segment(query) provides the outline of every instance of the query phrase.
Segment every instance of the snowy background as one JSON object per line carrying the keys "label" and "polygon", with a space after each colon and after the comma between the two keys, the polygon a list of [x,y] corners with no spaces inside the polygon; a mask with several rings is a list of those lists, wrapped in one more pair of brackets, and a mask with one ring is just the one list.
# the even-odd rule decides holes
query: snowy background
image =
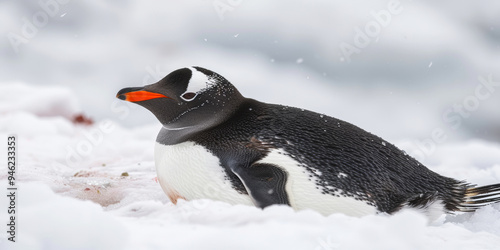
{"label": "snowy background", "polygon": [[[183,202],[175,206],[169,202],[156,181],[153,160],[153,142],[160,125],[145,109],[116,100],[115,93],[122,88],[153,83],[177,68],[196,65],[216,71],[232,82],[245,96],[268,102],[303,107],[351,122],[398,145],[437,173],[483,185],[500,182],[500,1],[482,1],[459,3],[452,1],[271,1],[161,1],[23,1],[5,0],[0,2],[0,95],[0,138],[6,142],[7,134],[17,133],[19,144],[19,226],[17,243],[6,242],[6,233],[0,233],[0,249],[271,249],[282,248],[305,249],[415,249],[430,248],[453,249],[497,249],[500,245],[500,205],[489,206],[473,214],[447,215],[429,223],[423,215],[410,211],[394,216],[373,216],[353,218],[338,214],[324,217],[312,211],[295,212],[286,207],[271,207],[263,211],[252,207],[230,205],[206,200]],[[3,195],[0,199],[0,223],[5,226],[7,201]],[[6,189],[5,159],[0,174],[0,188]],[[347,56],[342,48],[353,46],[357,52]],[[436,130],[445,135],[445,139],[435,139]],[[390,13],[390,18],[381,19],[381,13]],[[0,155],[6,155],[5,147],[0,147]],[[359,43],[360,32],[367,38]],[[74,119],[81,114],[85,119]]]}

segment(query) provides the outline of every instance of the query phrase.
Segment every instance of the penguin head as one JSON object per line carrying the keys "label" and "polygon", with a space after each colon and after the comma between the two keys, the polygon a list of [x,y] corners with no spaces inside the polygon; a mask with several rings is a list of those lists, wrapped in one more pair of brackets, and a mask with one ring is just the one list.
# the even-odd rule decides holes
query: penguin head
{"label": "penguin head", "polygon": [[233,85],[223,77],[212,71],[199,67],[188,67],[179,69],[172,72],[156,83],[140,87],[125,88],[119,91],[116,96],[117,98],[135,103],[144,107],[153,113],[162,124],[165,129],[170,130],[201,130],[217,124],[228,118],[237,108],[244,98],[241,95]]}

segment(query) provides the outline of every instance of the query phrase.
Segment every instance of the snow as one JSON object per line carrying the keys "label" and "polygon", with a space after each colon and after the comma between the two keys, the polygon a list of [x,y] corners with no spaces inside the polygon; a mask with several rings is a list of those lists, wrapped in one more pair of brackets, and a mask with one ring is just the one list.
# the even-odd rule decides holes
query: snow
{"label": "snow", "polygon": [[[315,211],[307,210],[297,212],[286,206],[272,206],[262,210],[252,206],[235,205],[209,200],[179,201],[176,206],[169,201],[157,182],[153,154],[155,137],[160,128],[159,123],[127,129],[117,122],[100,120],[91,125],[76,124],[68,118],[81,111],[77,107],[78,102],[70,89],[61,87],[37,87],[26,84],[1,84],[0,93],[12,90],[34,97],[35,92],[51,95],[51,99],[41,96],[40,102],[31,104],[29,99],[0,98],[0,107],[5,107],[0,118],[0,139],[6,141],[7,134],[15,133],[18,137],[18,172],[19,190],[17,243],[7,241],[5,233],[0,233],[0,249],[326,249],[497,249],[500,244],[500,204],[489,206],[470,214],[441,215],[436,221],[429,221],[425,215],[413,210],[405,210],[393,216],[375,215],[358,218],[340,214],[324,216]],[[459,143],[444,143],[437,146],[435,152],[427,158],[426,165],[438,173],[482,185],[500,183],[500,144],[478,140]],[[0,223],[5,225],[7,220],[7,198],[3,194],[0,199]],[[0,175],[0,188],[6,190],[6,171],[2,164]],[[395,142],[408,152],[412,152],[414,145]],[[0,155],[6,155],[6,147],[0,147]]]}

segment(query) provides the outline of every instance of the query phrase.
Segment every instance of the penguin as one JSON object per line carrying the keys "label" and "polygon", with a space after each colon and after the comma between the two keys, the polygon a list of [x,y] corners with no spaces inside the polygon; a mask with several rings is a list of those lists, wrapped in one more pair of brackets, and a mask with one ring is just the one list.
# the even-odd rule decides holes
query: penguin
{"label": "penguin", "polygon": [[233,84],[220,75],[205,68],[193,66],[173,71],[156,83],[140,87],[124,88],[117,93],[116,98],[138,104],[153,113],[162,125],[155,143],[155,162],[158,180],[164,192],[175,205],[178,200],[212,199],[233,204],[242,204],[263,208],[273,205],[289,205],[295,210],[312,209],[324,215],[339,213],[357,217],[377,213],[393,214],[404,208],[416,208],[431,213],[473,212],[479,208],[500,201],[500,184],[477,187],[476,185],[437,174],[389,142],[345,121],[303,109],[274,104],[270,104],[243,97]]}

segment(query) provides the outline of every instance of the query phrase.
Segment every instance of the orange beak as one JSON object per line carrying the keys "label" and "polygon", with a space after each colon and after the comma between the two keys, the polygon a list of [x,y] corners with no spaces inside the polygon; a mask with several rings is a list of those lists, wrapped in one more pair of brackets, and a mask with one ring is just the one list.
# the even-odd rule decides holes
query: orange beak
{"label": "orange beak", "polygon": [[143,88],[126,88],[121,90],[120,90],[116,96],[118,98],[122,100],[130,101],[131,102],[137,102],[149,100],[159,98],[170,98],[162,94],[147,91],[143,90],[137,90]]}

